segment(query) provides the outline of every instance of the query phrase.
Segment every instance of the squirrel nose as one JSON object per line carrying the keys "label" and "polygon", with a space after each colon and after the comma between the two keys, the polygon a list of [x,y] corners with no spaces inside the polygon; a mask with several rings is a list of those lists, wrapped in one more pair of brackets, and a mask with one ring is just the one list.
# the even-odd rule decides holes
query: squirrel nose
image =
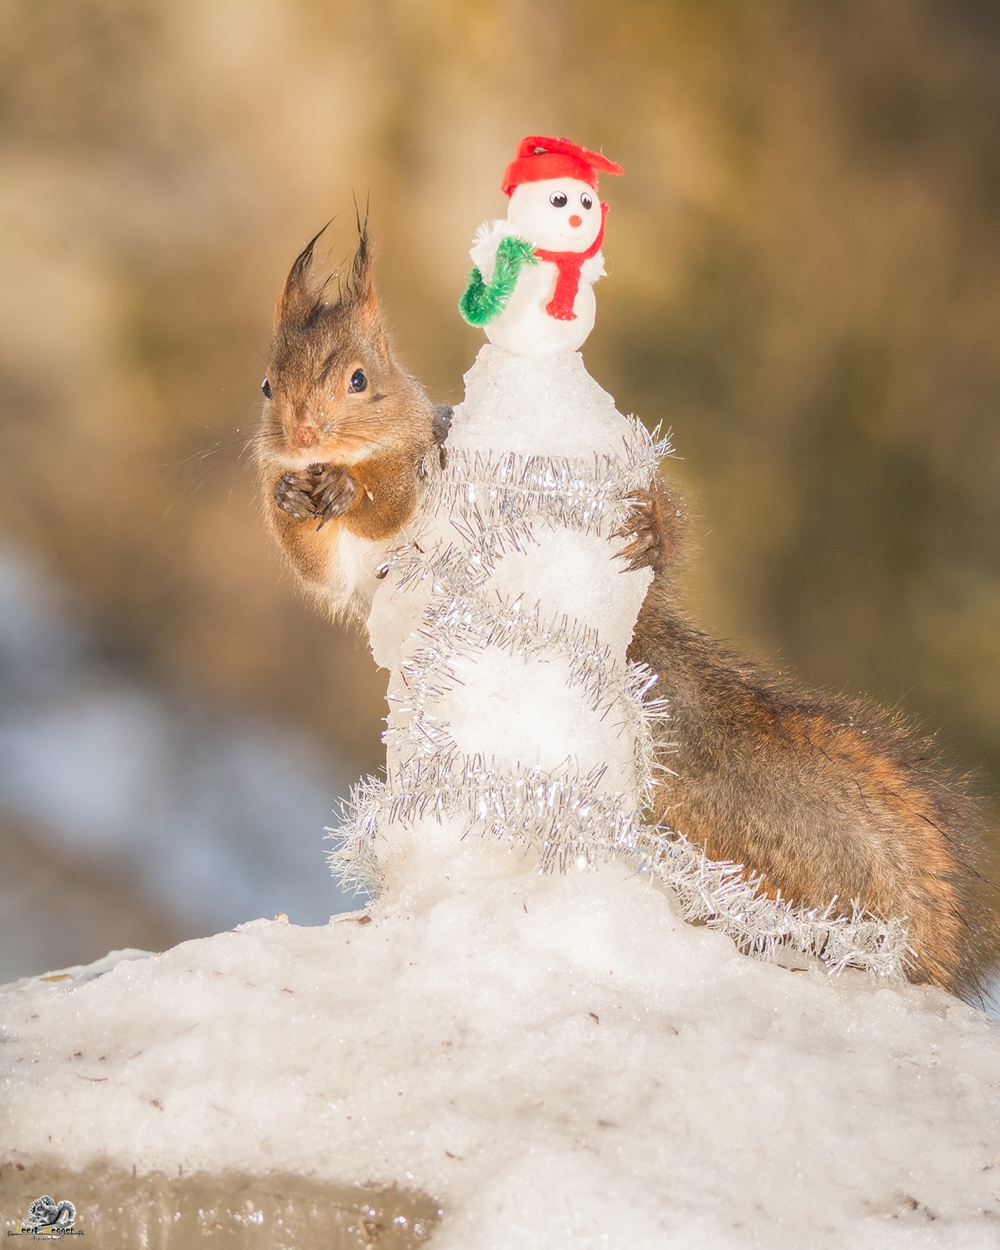
{"label": "squirrel nose", "polygon": [[571,215],[568,220],[568,224],[573,228],[579,227],[582,223],[582,218],[578,215]]}
{"label": "squirrel nose", "polygon": [[291,430],[289,440],[293,447],[307,449],[319,442],[319,432],[315,425],[307,422],[293,426]]}

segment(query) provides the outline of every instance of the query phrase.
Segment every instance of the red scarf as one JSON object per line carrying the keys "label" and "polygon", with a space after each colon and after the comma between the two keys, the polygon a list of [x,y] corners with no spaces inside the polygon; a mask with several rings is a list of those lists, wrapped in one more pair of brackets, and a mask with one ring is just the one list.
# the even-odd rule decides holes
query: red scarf
{"label": "red scarf", "polygon": [[534,256],[544,261],[554,263],[559,270],[553,299],[546,305],[546,312],[555,319],[569,321],[577,319],[573,309],[579,286],[582,265],[584,261],[596,255],[602,243],[609,205],[603,201],[600,206],[602,215],[600,230],[593,244],[584,252],[535,250]]}

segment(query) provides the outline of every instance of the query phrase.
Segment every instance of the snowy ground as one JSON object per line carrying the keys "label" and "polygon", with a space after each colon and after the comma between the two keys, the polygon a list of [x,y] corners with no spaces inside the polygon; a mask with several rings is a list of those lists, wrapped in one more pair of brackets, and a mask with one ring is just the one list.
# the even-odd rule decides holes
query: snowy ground
{"label": "snowy ground", "polygon": [[902,1247],[994,1247],[1000,1244],[1000,1025],[939,991],[886,987],[860,973],[795,972],[742,957],[722,935],[678,921],[665,896],[618,864],[562,876],[539,876],[511,850],[474,840],[445,847],[450,831],[428,826],[404,885],[375,904],[369,924],[347,916],[315,929],[261,921],[116,968],[76,989],[31,981],[5,997],[3,1141],[7,1161],[50,1159],[79,1170],[98,1159],[142,1172],[291,1172],[340,1184],[394,1182],[437,1199],[445,1215],[432,1243],[444,1250],[525,1247]]}

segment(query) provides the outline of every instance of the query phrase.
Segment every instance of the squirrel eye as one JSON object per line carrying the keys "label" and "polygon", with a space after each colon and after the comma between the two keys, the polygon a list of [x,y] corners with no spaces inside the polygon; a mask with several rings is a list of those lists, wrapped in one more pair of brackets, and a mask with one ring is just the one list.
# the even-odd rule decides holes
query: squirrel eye
{"label": "squirrel eye", "polygon": [[562,192],[554,192],[550,197],[550,203],[557,208],[562,208],[567,204],[568,198],[566,194]]}
{"label": "squirrel eye", "polygon": [[353,374],[350,380],[349,389],[354,393],[362,392],[367,388],[368,382],[366,375],[362,369],[357,369]]}
{"label": "squirrel eye", "polygon": [[592,197],[587,193],[582,193],[580,199],[581,204],[584,209],[587,210],[591,209],[593,202]]}
{"label": "squirrel eye", "polygon": [[272,400],[272,393],[269,381],[265,376],[261,388],[262,392],[268,400]]}

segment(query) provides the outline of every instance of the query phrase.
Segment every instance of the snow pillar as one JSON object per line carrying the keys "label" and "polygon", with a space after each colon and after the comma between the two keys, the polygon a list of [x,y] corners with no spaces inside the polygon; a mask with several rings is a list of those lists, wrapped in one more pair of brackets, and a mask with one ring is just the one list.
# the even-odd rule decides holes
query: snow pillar
{"label": "snow pillar", "polygon": [[500,845],[524,847],[541,870],[582,866],[631,848],[649,778],[648,732],[641,696],[647,677],[624,657],[651,574],[646,570],[630,572],[612,558],[622,541],[608,539],[624,518],[629,491],[648,484],[662,451],[639,424],[618,414],[610,397],[589,377],[578,352],[520,357],[488,344],[466,377],[466,397],[455,413],[446,468],[431,479],[423,514],[390,558],[368,622],[376,662],[390,669],[386,784],[370,783],[357,799],[356,838],[344,851],[359,878],[380,864],[392,882],[394,855],[412,875],[415,860],[438,856],[453,861],[473,833]]}

